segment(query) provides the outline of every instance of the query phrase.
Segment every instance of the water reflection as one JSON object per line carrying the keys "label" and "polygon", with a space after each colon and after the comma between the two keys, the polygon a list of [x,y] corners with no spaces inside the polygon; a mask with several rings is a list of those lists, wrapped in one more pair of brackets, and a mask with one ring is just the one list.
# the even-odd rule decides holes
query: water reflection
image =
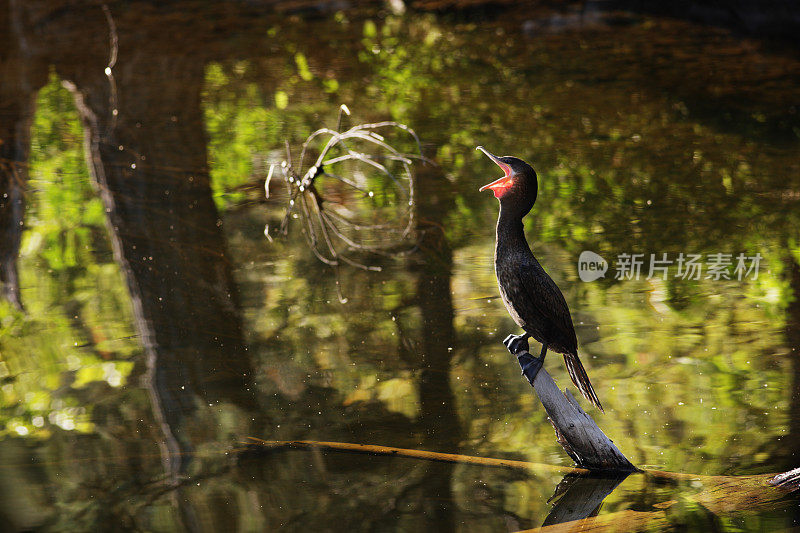
{"label": "water reflection", "polygon": [[615,477],[608,477],[568,474],[557,486],[551,500],[555,500],[553,508],[542,523],[542,527],[579,520],[598,514],[603,501],[628,476],[624,475]]}
{"label": "water reflection", "polygon": [[[252,360],[244,345],[239,304],[217,210],[212,198],[200,96],[204,75],[204,64],[195,58],[186,58],[184,50],[171,51],[169,27],[153,24],[135,41],[148,43],[125,55],[125,66],[115,74],[113,87],[104,71],[106,60],[89,54],[74,59],[64,70],[84,125],[91,171],[105,205],[115,256],[125,276],[132,301],[136,325],[147,359],[147,384],[156,417],[164,432],[163,456],[169,472],[186,472],[184,461],[194,449],[186,432],[197,412],[197,402],[210,407],[226,401],[255,412]],[[123,17],[116,21],[117,38],[123,45],[132,41],[131,33],[143,30],[139,24]],[[98,33],[106,27],[100,23]]]}
{"label": "water reflection", "polygon": [[[779,451],[774,452],[777,461],[785,465],[784,470],[790,470],[790,464],[795,462],[800,456],[800,265],[794,257],[786,256],[785,267],[788,274],[790,293],[792,297],[787,307],[785,332],[786,336],[786,343],[790,348],[789,358],[791,363],[790,402],[789,429],[787,437],[778,443]],[[783,446],[788,446],[788,455],[783,452]],[[782,461],[780,457],[787,457]]]}
{"label": "water reflection", "polygon": [[[172,6],[108,5],[114,31],[100,5],[59,9],[57,2],[1,2],[0,175],[1,280],[5,298],[28,313],[3,306],[1,323],[4,441],[0,454],[2,518],[18,529],[92,529],[112,522],[133,529],[470,529],[523,529],[597,513],[645,509],[691,493],[692,486],[663,487],[656,482],[569,478],[552,509],[547,502],[560,476],[318,452],[281,452],[231,461],[226,454],[243,437],[332,440],[526,459],[548,464],[566,463],[539,405],[498,341],[513,327],[497,299],[490,259],[494,210],[475,190],[493,171],[472,153],[478,143],[537,162],[543,189],[530,229],[544,264],[562,287],[575,314],[581,346],[610,406],[602,425],[634,462],[683,471],[714,474],[783,469],[795,460],[798,411],[798,330],[797,204],[796,115],[790,112],[800,70],[795,60],[718,32],[654,18],[589,33],[525,37],[507,20],[455,23],[420,14],[375,20],[347,12],[309,21],[236,3]],[[349,304],[338,304],[335,272],[314,259],[300,234],[267,245],[262,228],[281,219],[284,198],[262,199],[264,172],[287,138],[293,145],[333,117],[341,102],[357,102],[364,121],[389,117],[413,125],[428,143],[425,153],[440,165],[416,167],[418,250],[375,273],[345,270],[340,280]],[[573,261],[584,248],[609,256],[621,252],[762,252],[769,267],[755,283],[577,281]],[[781,510],[744,512],[745,528],[773,528],[786,523]],[[706,511],[691,505],[670,510],[672,524],[689,525]],[[721,506],[712,518],[739,525]],[[119,46],[115,64],[109,54],[115,37]],[[66,81],[77,107],[59,86]],[[86,168],[79,133],[86,135]],[[90,172],[98,193],[86,188]]]}
{"label": "water reflection", "polygon": [[21,308],[17,267],[17,259],[23,227],[25,200],[24,193],[28,170],[27,164],[30,144],[30,129],[33,118],[36,91],[46,82],[46,70],[42,64],[32,60],[31,55],[24,45],[19,26],[12,25],[7,2],[0,5],[4,13],[0,46],[3,51],[0,57],[0,75],[4,81],[0,84],[0,140],[0,183],[3,193],[0,203],[0,227],[2,231],[2,245],[0,256],[0,289],[3,297],[17,307]]}
{"label": "water reflection", "polygon": [[[415,301],[421,316],[421,326],[416,344],[419,349],[414,366],[419,369],[417,380],[419,403],[418,423],[424,432],[423,448],[443,451],[458,450],[463,434],[451,385],[452,358],[456,344],[451,286],[452,270],[452,253],[444,232],[444,224],[453,207],[453,196],[446,193],[447,183],[441,168],[430,164],[419,164],[416,176],[416,211],[417,231],[420,236],[417,254],[412,259],[412,269],[417,273]],[[420,512],[426,519],[422,526],[429,530],[456,531],[455,504],[453,496],[453,464],[431,464],[421,481],[423,504]]]}

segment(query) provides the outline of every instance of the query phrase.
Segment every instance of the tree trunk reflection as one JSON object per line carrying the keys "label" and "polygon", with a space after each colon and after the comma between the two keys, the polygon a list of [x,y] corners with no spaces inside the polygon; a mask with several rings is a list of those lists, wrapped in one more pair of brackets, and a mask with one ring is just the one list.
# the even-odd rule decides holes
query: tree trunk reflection
{"label": "tree trunk reflection", "polygon": [[47,65],[31,57],[24,44],[24,40],[20,34],[20,26],[7,1],[0,1],[0,92],[0,195],[0,277],[0,295],[18,308],[22,308],[19,287],[17,260],[23,228],[25,204],[25,191],[28,175],[28,158],[30,147],[30,130],[35,108],[36,91],[46,82]]}
{"label": "tree trunk reflection", "polygon": [[[200,102],[205,62],[171,46],[170,25],[141,27],[122,18],[116,24],[122,56],[112,82],[104,73],[106,58],[101,54],[86,57],[81,61],[59,66],[60,73],[70,81],[84,125],[91,170],[104,202],[115,256],[124,273],[132,299],[135,319],[147,355],[148,383],[154,410],[164,433],[164,461],[170,473],[184,472],[193,446],[185,430],[200,401],[211,407],[229,401],[251,410],[256,406],[251,388],[252,364],[244,343],[237,291],[234,285],[219,214],[213,201],[206,155],[207,145]],[[105,23],[96,32],[107,33]]]}

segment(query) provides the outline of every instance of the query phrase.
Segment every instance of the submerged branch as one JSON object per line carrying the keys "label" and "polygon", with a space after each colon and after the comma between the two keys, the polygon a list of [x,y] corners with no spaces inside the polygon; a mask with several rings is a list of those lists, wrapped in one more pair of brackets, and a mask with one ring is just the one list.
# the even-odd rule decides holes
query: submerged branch
{"label": "submerged branch", "polygon": [[[399,457],[444,462],[532,471],[540,470],[565,474],[586,475],[592,473],[588,469],[517,460],[438,452],[378,445],[328,441],[300,440],[268,440],[248,436],[242,447],[234,450],[241,454],[256,450],[285,450],[289,449],[312,450],[327,450],[337,452]],[[740,487],[743,493],[751,497],[754,491],[764,490],[765,498],[755,498],[754,501],[764,501],[785,495],[787,491],[775,489],[770,482],[776,474],[764,474],[737,476],[715,475],[707,475],[655,470],[637,470],[633,474],[641,474],[660,482],[702,484],[703,491],[696,495],[705,502],[711,500],[710,494],[718,494],[725,491],[732,493],[734,487]],[[739,500],[733,499],[729,503],[735,503]]]}
{"label": "submerged branch", "polygon": [[638,470],[606,478],[583,468],[574,468],[524,461],[492,458],[374,445],[339,442],[300,440],[289,441],[269,440],[248,437],[249,441],[237,451],[242,455],[253,452],[297,449],[302,450],[315,450],[395,457],[529,471],[556,472],[566,474],[550,501],[557,500],[540,531],[651,531],[669,526],[671,509],[682,504],[677,499],[670,499],[653,504],[646,509],[629,509],[583,518],[587,509],[593,516],[600,503],[630,473],[644,475],[647,483],[675,485],[689,483],[695,492],[685,499],[715,513],[757,509],[775,505],[790,491],[786,488],[772,486],[773,474],[734,476],[710,476],[650,470]]}
{"label": "submerged branch", "polygon": [[493,458],[436,452],[387,446],[361,444],[338,442],[301,440],[287,441],[264,440],[253,437],[247,437],[251,441],[246,443],[247,449],[254,447],[274,450],[285,449],[317,449],[376,455],[394,456],[434,461],[454,463],[528,470],[546,470],[562,473],[587,474],[588,470],[580,468],[574,468],[515,460]]}

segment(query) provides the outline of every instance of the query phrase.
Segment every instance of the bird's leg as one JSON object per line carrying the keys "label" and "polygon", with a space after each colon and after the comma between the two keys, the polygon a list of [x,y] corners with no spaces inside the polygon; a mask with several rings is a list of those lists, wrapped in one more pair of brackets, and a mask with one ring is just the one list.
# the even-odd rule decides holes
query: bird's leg
{"label": "bird's leg", "polygon": [[507,348],[512,355],[516,355],[522,351],[529,351],[529,346],[528,339],[530,335],[526,333],[521,335],[515,335],[511,334],[502,342]]}
{"label": "bird's leg", "polygon": [[522,353],[517,357],[522,370],[522,374],[526,377],[532,386],[539,371],[542,367],[546,354],[548,345],[543,343],[541,353],[539,357],[535,357],[527,353]]}

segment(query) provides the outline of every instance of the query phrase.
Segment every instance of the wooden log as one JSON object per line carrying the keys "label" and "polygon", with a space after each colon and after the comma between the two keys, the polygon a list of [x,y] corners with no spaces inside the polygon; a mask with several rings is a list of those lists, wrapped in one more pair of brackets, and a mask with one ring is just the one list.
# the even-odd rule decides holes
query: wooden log
{"label": "wooden log", "polygon": [[638,470],[619,450],[613,442],[600,429],[594,421],[581,407],[569,391],[561,391],[547,372],[542,367],[533,379],[527,371],[534,357],[527,350],[517,354],[518,360],[525,376],[531,384],[543,405],[554,428],[558,442],[578,466],[593,471],[633,472]]}
{"label": "wooden log", "polygon": [[800,468],[797,468],[790,471],[776,475],[774,478],[770,479],[770,484],[774,486],[780,487],[790,491],[794,491],[800,489]]}

